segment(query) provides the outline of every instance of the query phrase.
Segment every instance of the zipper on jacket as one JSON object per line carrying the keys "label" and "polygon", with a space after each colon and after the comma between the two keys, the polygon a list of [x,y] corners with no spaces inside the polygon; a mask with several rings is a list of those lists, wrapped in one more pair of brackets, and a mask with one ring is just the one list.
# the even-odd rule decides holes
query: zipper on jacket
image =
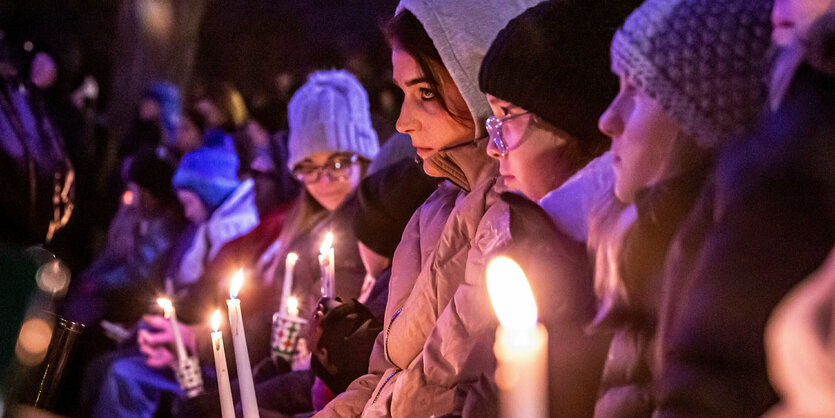
{"label": "zipper on jacket", "polygon": [[386,379],[380,387],[372,402],[372,405],[374,405],[378,399],[384,388],[389,381],[392,377],[400,371],[398,370],[393,372],[386,378]]}
{"label": "zipper on jacket", "polygon": [[397,367],[390,358],[389,353],[388,345],[390,329],[394,321],[399,315],[402,311],[404,307],[400,307],[394,314],[390,320],[388,328],[386,329],[385,344],[385,354],[388,361],[393,365]]}

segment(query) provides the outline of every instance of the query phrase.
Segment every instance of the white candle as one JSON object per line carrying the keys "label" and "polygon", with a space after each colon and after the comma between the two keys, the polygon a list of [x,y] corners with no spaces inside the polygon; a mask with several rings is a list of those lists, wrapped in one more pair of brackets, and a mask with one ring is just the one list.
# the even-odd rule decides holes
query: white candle
{"label": "white candle", "polygon": [[494,351],[497,358],[496,382],[500,392],[501,417],[527,417],[536,418],[548,416],[547,347],[547,332],[544,326],[537,323],[537,309],[535,300],[529,284],[521,267],[508,257],[496,257],[488,264],[486,276],[487,287],[493,307],[501,325],[497,329]]}
{"label": "white candle", "polygon": [[319,260],[321,273],[321,293],[323,297],[335,297],[334,254],[333,244],[334,238],[332,232],[328,232],[325,237],[320,248]]}
{"label": "white candle", "polygon": [[292,252],[287,255],[285,262],[284,280],[283,283],[281,299],[280,312],[285,313],[287,308],[286,303],[292,292],[294,267],[298,259],[298,255]]}
{"label": "white candle", "polygon": [[158,298],[157,301],[158,305],[164,310],[164,317],[170,321],[174,338],[176,352],[178,359],[178,363],[186,361],[189,357],[187,354],[179,329],[175,310],[172,301],[166,298]]}
{"label": "white candle", "polygon": [[235,418],[234,403],[232,396],[230,380],[228,372],[225,351],[223,343],[222,332],[219,330],[222,317],[220,311],[216,309],[211,318],[211,326],[213,330],[211,334],[214,359],[216,371],[222,418]]}
{"label": "white candle", "polygon": [[237,371],[237,376],[240,388],[241,401],[244,418],[256,418],[260,416],[258,409],[253,380],[250,361],[249,359],[242,317],[240,302],[237,298],[238,293],[243,283],[243,273],[240,269],[234,277],[230,286],[230,298],[227,302],[230,325],[232,335],[236,361]]}

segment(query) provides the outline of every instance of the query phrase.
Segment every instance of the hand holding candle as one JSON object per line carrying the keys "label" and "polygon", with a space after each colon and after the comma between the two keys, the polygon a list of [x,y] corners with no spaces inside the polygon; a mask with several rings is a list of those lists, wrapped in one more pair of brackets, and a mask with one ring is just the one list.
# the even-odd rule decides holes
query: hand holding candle
{"label": "hand holding candle", "polygon": [[157,298],[157,304],[164,310],[164,317],[170,321],[175,344],[177,359],[180,363],[188,358],[188,356],[180,332],[175,310],[172,301],[166,298]]}
{"label": "hand holding candle", "polygon": [[492,304],[501,325],[497,329],[494,351],[498,362],[495,379],[500,391],[501,417],[528,417],[535,418],[548,416],[547,405],[547,332],[543,325],[537,323],[537,309],[535,300],[528,281],[519,265],[508,257],[496,257],[487,265],[486,282]]}
{"label": "hand holding candle", "polygon": [[213,351],[218,385],[218,390],[220,401],[222,418],[235,418],[234,402],[232,397],[230,379],[228,373],[225,351],[223,343],[222,332],[219,330],[222,318],[220,310],[215,310],[210,320],[213,331],[211,334]]}
{"label": "hand holding candle", "polygon": [[175,367],[176,376],[181,388],[186,396],[190,398],[195,396],[202,392],[203,388],[203,383],[198,358],[189,356],[185,348],[173,304],[168,298],[159,298],[156,303],[163,309],[165,318],[169,320],[176,350],[177,359]]}
{"label": "hand holding candle", "polygon": [[233,340],[241,399],[244,418],[256,418],[260,416],[258,409],[251,368],[243,325],[240,300],[236,299],[243,284],[243,271],[239,270],[232,279],[230,287],[230,298],[227,302],[230,325]]}

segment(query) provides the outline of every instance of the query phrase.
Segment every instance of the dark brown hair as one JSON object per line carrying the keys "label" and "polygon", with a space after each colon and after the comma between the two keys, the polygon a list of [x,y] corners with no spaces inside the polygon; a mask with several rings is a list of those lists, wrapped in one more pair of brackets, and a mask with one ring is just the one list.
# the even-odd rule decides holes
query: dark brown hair
{"label": "dark brown hair", "polygon": [[384,34],[391,48],[399,48],[405,51],[416,61],[428,83],[434,92],[437,99],[443,109],[457,121],[463,124],[473,123],[472,117],[469,113],[469,108],[465,114],[456,109],[451,109],[444,96],[444,79],[451,79],[447,70],[433,42],[416,16],[408,10],[403,10],[387,22],[383,27]]}

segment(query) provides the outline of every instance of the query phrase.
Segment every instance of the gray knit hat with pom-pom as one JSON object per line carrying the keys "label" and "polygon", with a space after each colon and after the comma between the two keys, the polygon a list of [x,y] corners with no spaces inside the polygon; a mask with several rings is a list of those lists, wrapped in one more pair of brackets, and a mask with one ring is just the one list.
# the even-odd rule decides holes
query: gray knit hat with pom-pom
{"label": "gray knit hat with pom-pom", "polygon": [[771,0],[648,0],[632,13],[614,37],[611,48],[613,70],[658,102],[666,112],[678,122],[685,133],[693,138],[702,148],[713,148],[722,138],[743,132],[764,108],[767,95],[767,75],[769,68]]}

